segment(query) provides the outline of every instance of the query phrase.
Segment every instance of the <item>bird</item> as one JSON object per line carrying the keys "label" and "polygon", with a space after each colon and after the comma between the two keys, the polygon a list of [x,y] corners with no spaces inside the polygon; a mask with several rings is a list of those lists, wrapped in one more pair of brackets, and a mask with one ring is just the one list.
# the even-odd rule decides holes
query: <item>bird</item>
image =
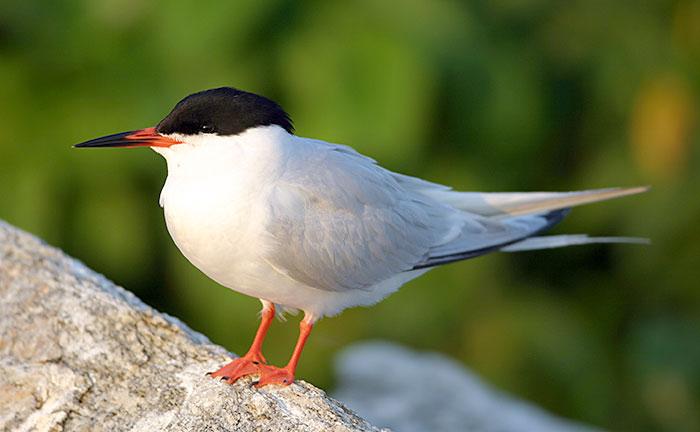
{"label": "bird", "polygon": [[[336,315],[348,307],[373,305],[399,289],[402,285],[436,267],[498,251],[509,252],[603,242],[640,242],[644,239],[574,235],[537,236],[561,221],[573,206],[645,192],[648,186],[598,189],[572,192],[461,192],[437,183],[389,171],[349,146],[296,136],[290,116],[275,100],[228,86],[196,92],[182,99],[157,126],[110,135],[74,145],[79,148],[104,147],[149,147],[166,159],[168,173],[159,200],[171,238],[184,256],[207,276],[227,288],[260,299],[262,306],[260,324],[248,352],[209,374],[230,384],[245,376],[259,374],[255,387],[273,384],[286,385],[292,384],[301,352],[315,323],[323,317]],[[265,335],[276,314],[287,309],[303,311],[298,339],[288,363],[283,367],[270,366],[261,352]]]}

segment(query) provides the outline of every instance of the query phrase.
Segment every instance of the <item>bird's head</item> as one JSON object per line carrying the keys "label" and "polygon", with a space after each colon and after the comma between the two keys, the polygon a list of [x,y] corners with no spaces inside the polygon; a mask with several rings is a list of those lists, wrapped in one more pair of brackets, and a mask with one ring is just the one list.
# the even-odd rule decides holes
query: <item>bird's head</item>
{"label": "bird's head", "polygon": [[289,116],[275,101],[255,94],[229,87],[222,87],[192,94],[181,100],[165,118],[155,127],[119,133],[95,139],[78,144],[73,147],[134,147],[147,146],[156,149],[196,141],[201,143],[202,136],[209,134],[221,136],[234,136],[256,127],[274,125],[280,126],[289,133],[293,133],[293,126]]}

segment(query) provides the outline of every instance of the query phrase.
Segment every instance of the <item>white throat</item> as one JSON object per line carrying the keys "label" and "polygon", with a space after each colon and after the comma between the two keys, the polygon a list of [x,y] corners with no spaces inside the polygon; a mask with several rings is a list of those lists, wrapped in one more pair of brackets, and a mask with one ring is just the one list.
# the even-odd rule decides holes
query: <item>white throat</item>
{"label": "white throat", "polygon": [[285,141],[294,137],[278,126],[263,126],[250,129],[241,134],[233,136],[221,136],[213,134],[184,135],[172,134],[168,136],[184,143],[166,147],[152,147],[152,149],[163,156],[167,161],[168,176],[160,196],[160,205],[166,208],[168,198],[176,198],[185,190],[196,189],[201,195],[219,194],[221,201],[227,201],[232,198],[231,193],[242,189],[242,186],[251,187],[261,180],[259,175],[273,175],[278,165],[280,151]]}

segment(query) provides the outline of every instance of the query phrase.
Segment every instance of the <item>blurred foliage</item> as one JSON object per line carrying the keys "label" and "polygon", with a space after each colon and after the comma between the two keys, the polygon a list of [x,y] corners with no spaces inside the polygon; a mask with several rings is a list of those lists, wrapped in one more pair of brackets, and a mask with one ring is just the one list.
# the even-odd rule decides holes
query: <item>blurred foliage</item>
{"label": "blurred foliage", "polygon": [[[633,1],[400,0],[340,2],[287,0],[171,2],[61,0],[55,1],[2,0],[0,10],[0,217],[46,239],[233,351],[245,352],[256,328],[257,301],[221,288],[193,268],[177,251],[168,236],[156,201],[166,173],[163,161],[149,150],[70,150],[70,145],[95,137],[155,125],[185,94],[229,84],[277,99],[295,119],[298,134],[351,145],[391,169],[448,184],[462,190],[565,190],[644,184],[655,186],[649,194],[579,208],[553,232],[649,236],[653,246],[603,245],[516,254],[496,254],[434,270],[375,307],[354,309],[317,325],[299,367],[298,377],[332,389],[332,353],[355,340],[383,337],[456,357],[498,386],[566,416],[619,431],[700,431],[700,177],[698,120],[700,73],[700,1]],[[275,363],[285,363],[298,332],[295,323],[273,325],[264,352]]]}

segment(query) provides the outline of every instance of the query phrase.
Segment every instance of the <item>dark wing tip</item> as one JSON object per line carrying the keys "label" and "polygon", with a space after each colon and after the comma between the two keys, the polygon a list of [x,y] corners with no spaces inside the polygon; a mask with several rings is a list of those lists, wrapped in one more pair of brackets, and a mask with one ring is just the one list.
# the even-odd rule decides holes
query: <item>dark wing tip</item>
{"label": "dark wing tip", "polygon": [[550,211],[542,215],[546,221],[544,226],[524,236],[519,237],[509,241],[491,246],[447,255],[428,257],[425,261],[414,266],[411,270],[415,270],[433,267],[468,259],[498,251],[502,248],[539,234],[548,230],[562,221],[571,210],[571,208],[566,208]]}

